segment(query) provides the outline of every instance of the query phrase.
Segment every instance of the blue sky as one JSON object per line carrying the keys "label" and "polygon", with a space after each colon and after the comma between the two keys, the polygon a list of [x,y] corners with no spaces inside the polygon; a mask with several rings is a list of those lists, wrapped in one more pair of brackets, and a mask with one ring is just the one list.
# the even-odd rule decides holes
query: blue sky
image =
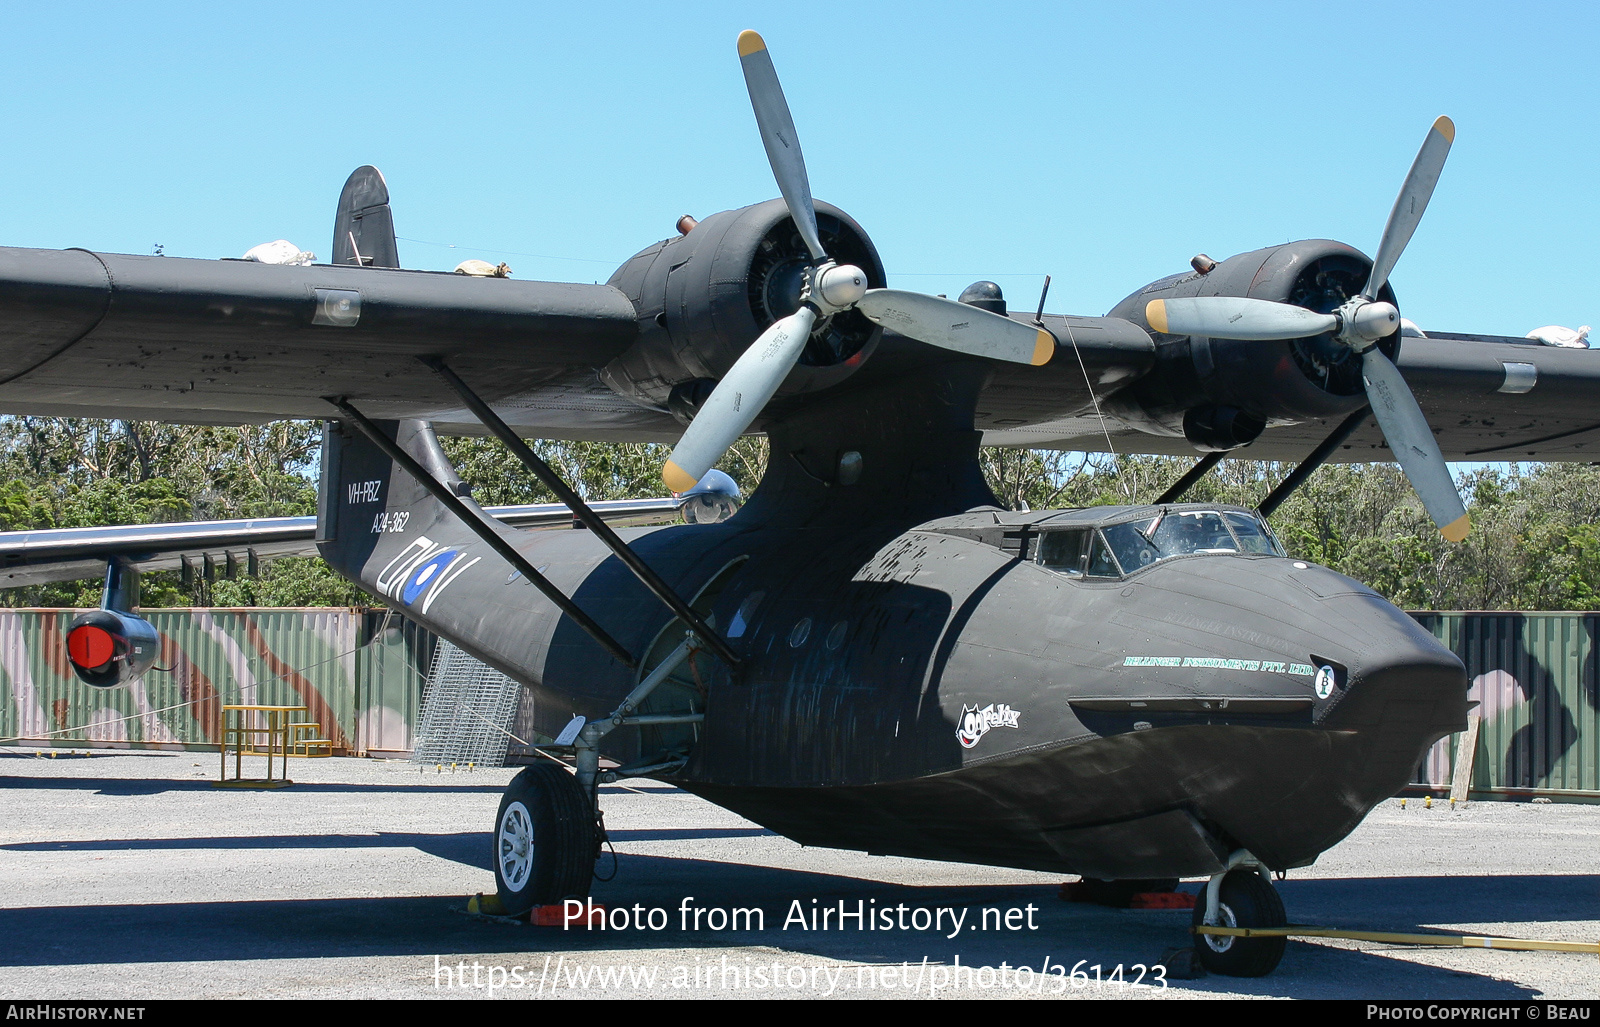
{"label": "blue sky", "polygon": [[334,203],[345,175],[362,162],[379,165],[389,180],[406,265],[446,269],[467,256],[509,261],[520,278],[603,281],[626,256],[668,234],[678,213],[704,214],[776,196],[745,94],[733,41],[748,26],[765,34],[795,113],[816,194],[849,210],[876,240],[894,285],[953,294],[978,277],[1000,280],[1017,306],[1032,305],[1044,273],[1053,274],[1052,311],[1095,314],[1201,251],[1219,257],[1291,238],[1334,236],[1371,252],[1407,167],[1434,116],[1450,114],[1460,133],[1430,211],[1392,278],[1404,312],[1426,328],[1518,334],[1545,323],[1600,323],[1594,283],[1600,112],[1595,61],[1600,5],[1394,3],[844,4],[298,4],[19,4],[0,5],[0,140],[0,244],[148,252],[159,241],[172,256],[231,256],[280,236],[327,257]]}

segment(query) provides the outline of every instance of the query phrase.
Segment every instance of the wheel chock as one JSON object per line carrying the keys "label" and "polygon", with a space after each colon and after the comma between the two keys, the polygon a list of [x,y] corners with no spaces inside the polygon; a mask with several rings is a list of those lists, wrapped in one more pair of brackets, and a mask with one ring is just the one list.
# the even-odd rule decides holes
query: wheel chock
{"label": "wheel chock", "polygon": [[506,916],[506,910],[497,895],[485,895],[479,892],[469,899],[467,903],[467,912],[471,914],[498,916]]}
{"label": "wheel chock", "polygon": [[567,928],[593,927],[596,919],[604,921],[606,906],[586,902],[583,907],[573,913],[569,919],[566,905],[560,904],[534,907],[529,916],[529,923],[534,926]]}
{"label": "wheel chock", "polygon": [[1182,892],[1144,892],[1114,895],[1094,882],[1081,880],[1061,884],[1058,893],[1060,899],[1069,902],[1103,905],[1114,908],[1161,910],[1183,910],[1192,909],[1195,903],[1195,895]]}

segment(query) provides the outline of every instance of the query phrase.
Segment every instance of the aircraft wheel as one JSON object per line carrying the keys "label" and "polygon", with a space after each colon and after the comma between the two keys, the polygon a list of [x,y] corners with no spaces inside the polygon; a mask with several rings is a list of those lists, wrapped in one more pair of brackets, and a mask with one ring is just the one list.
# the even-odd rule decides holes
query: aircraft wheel
{"label": "aircraft wheel", "polygon": [[[1222,927],[1281,927],[1287,923],[1283,904],[1275,888],[1252,870],[1238,869],[1228,873],[1220,883],[1219,920]],[[1254,977],[1267,975],[1279,964],[1286,946],[1286,937],[1246,938],[1196,934],[1193,950],[1207,971],[1227,976]],[[1206,909],[1205,894],[1203,889],[1193,911],[1192,924],[1197,927],[1203,924]]]}
{"label": "aircraft wheel", "polygon": [[588,798],[572,774],[557,765],[547,763],[528,766],[511,781],[500,802],[492,842],[492,856],[498,897],[508,915],[520,915],[539,905],[555,904],[568,897],[587,898],[597,850],[595,817]]}

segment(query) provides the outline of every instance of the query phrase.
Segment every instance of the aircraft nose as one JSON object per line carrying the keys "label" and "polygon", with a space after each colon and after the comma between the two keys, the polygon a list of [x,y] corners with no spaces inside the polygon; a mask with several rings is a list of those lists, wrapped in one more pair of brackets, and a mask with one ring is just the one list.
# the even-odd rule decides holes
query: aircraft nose
{"label": "aircraft nose", "polygon": [[[1361,762],[1366,788],[1383,795],[1392,794],[1408,783],[1429,747],[1443,735],[1466,728],[1468,678],[1462,661],[1411,618],[1381,601],[1355,595],[1324,600],[1332,613],[1360,614],[1362,634],[1353,638],[1345,660],[1313,653],[1314,685],[1318,695],[1317,722],[1326,730],[1355,733],[1364,752]],[[1359,604],[1360,610],[1340,611],[1342,604]]]}

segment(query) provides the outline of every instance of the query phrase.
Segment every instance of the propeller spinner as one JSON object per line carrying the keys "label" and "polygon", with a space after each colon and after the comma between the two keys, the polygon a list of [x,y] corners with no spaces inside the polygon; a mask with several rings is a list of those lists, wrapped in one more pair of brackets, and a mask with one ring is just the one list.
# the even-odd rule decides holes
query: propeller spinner
{"label": "propeller spinner", "polygon": [[818,319],[855,308],[880,325],[925,343],[965,354],[1034,365],[1044,365],[1054,354],[1057,340],[1046,330],[947,299],[907,291],[867,288],[867,275],[858,267],[833,262],[822,247],[804,160],[789,109],[764,39],[749,29],[739,35],[738,50],[757,123],[776,180],[790,214],[815,263],[805,269],[799,310],[773,323],[735,362],[696,414],[661,472],[667,487],[679,492],[692,488],[754,420],[794,367]]}
{"label": "propeller spinner", "polygon": [[1146,320],[1157,332],[1243,340],[1283,340],[1334,332],[1334,339],[1361,357],[1364,387],[1373,413],[1391,449],[1434,522],[1448,541],[1462,541],[1470,531],[1470,521],[1426,418],[1397,368],[1375,344],[1399,328],[1400,316],[1394,305],[1376,300],[1391,271],[1415,231],[1436,185],[1456,132],[1450,118],[1441,116],[1432,126],[1412,166],[1386,224],[1367,283],[1361,293],[1326,315],[1294,305],[1244,297],[1201,297],[1150,301],[1146,308]]}

